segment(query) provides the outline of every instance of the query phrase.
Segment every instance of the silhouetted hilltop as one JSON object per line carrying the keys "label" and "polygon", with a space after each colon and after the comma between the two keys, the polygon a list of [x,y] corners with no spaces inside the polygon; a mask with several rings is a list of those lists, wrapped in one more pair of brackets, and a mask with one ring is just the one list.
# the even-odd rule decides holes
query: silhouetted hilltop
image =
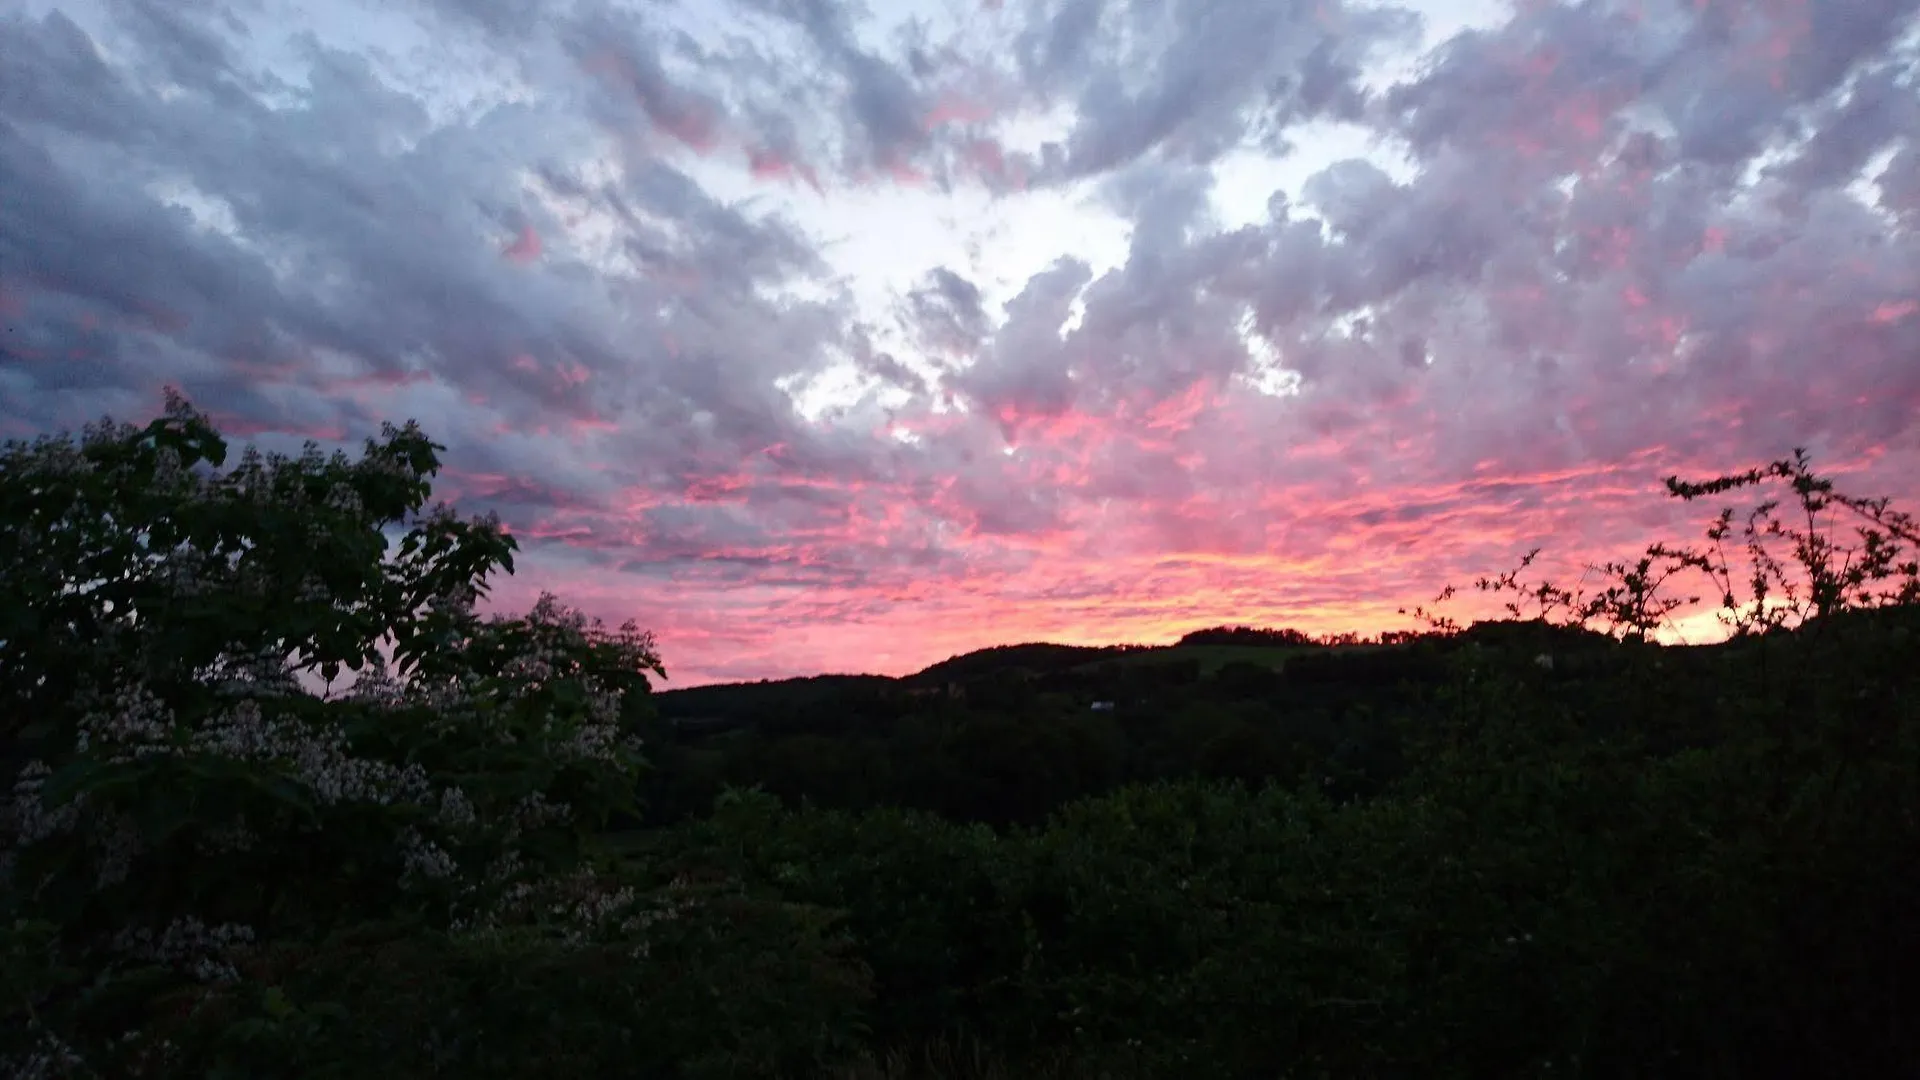
{"label": "silhouetted hilltop", "polygon": [[1517,660],[1529,660],[1541,650],[1565,653],[1611,648],[1615,643],[1606,634],[1530,621],[1481,621],[1455,635],[1397,634],[1387,643],[1329,644],[1295,630],[1223,626],[1190,633],[1170,646],[1083,646],[1038,642],[989,647],[954,656],[904,677],[839,674],[662,691],[655,696],[663,719],[715,729],[742,722],[778,728],[828,712],[852,724],[862,717],[889,716],[934,694],[998,701],[1031,693],[1053,693],[1093,699],[1136,697],[1150,689],[1206,684],[1231,693],[1273,693],[1286,686],[1349,684],[1359,687],[1432,682],[1445,676],[1448,652],[1472,645],[1512,652]]}
{"label": "silhouetted hilltop", "polygon": [[1494,647],[1573,649],[1608,648],[1618,643],[1613,638],[1602,632],[1575,627],[1557,625],[1536,619],[1526,620],[1501,619],[1476,621],[1454,637],[1443,639],[1456,647],[1471,643]]}
{"label": "silhouetted hilltop", "polygon": [[885,676],[854,674],[828,674],[776,680],[714,685],[664,691],[654,694],[659,714],[665,719],[676,720],[692,717],[728,716],[767,709],[816,705],[831,700],[848,698],[893,687],[898,680]]}
{"label": "silhouetted hilltop", "polygon": [[1177,646],[1219,645],[1224,646],[1312,646],[1320,644],[1314,637],[1296,629],[1288,628],[1275,629],[1244,626],[1221,626],[1190,632],[1178,640]]}
{"label": "silhouetted hilltop", "polygon": [[1130,645],[1106,646],[1078,646],[1047,643],[1025,643],[990,647],[952,657],[906,677],[902,681],[915,686],[941,685],[948,682],[1027,674],[1033,675],[1070,669],[1092,662],[1146,650],[1153,647]]}

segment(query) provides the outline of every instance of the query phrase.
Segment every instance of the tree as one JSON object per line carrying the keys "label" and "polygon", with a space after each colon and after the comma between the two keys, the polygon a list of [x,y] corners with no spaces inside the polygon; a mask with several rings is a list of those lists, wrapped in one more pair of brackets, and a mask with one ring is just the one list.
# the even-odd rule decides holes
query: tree
{"label": "tree", "polygon": [[[163,415],[142,428],[108,421],[0,450],[0,759],[13,793],[0,810],[0,1061],[129,1076],[218,1064],[266,1076],[324,1046],[331,1055],[353,1046],[387,1066],[410,1011],[437,1031],[478,978],[481,998],[505,969],[536,981],[576,964],[578,958],[616,947],[631,962],[642,960],[664,921],[698,921],[698,896],[645,894],[595,867],[607,865],[596,834],[613,814],[633,815],[649,677],[663,672],[651,638],[630,623],[613,631],[545,595],[524,617],[478,616],[493,571],[510,570],[516,545],[494,517],[460,519],[444,504],[426,507],[442,449],[411,423],[368,441],[358,462],[309,444],[298,458],[246,449],[230,469],[227,444],[203,415],[171,391]],[[401,927],[413,974],[373,980],[343,970],[332,984],[363,1010],[344,1030],[326,1029],[322,1016],[299,1014],[278,978],[358,955],[366,960],[370,928]],[[621,1014],[606,1030],[637,1023],[638,970],[603,981]],[[456,1056],[510,1060],[514,1051],[471,1041]],[[443,986],[417,979],[421,965],[446,963]],[[754,924],[778,939],[784,914]]]}

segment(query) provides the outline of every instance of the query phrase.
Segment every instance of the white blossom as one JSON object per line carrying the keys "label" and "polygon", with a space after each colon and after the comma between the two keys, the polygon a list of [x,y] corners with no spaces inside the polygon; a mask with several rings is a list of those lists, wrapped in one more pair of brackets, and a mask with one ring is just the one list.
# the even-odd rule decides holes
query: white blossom
{"label": "white blossom", "polygon": [[550,801],[543,792],[535,791],[521,798],[507,815],[504,823],[506,836],[510,839],[516,839],[527,831],[539,829],[548,825],[564,823],[572,818],[572,809],[567,803]]}
{"label": "white blossom", "polygon": [[5,836],[23,846],[71,831],[77,823],[85,804],[84,794],[54,808],[45,806],[42,791],[46,778],[51,775],[51,768],[44,762],[36,759],[27,763],[18,775],[0,821],[5,826]]}
{"label": "white blossom", "polygon": [[429,785],[424,770],[416,764],[402,769],[385,762],[352,756],[344,732],[336,725],[310,724],[293,717],[266,715],[255,700],[247,699],[215,718],[192,738],[194,748],[243,761],[285,763],[323,806],[355,801],[385,804],[423,795]]}
{"label": "white blossom", "polygon": [[457,871],[457,865],[452,856],[436,844],[422,837],[418,830],[409,826],[399,831],[397,843],[403,858],[403,884],[417,878],[444,880],[453,876]]}
{"label": "white blossom", "polygon": [[229,959],[235,950],[253,943],[256,935],[250,926],[228,923],[209,927],[196,917],[184,916],[173,920],[157,935],[147,926],[124,928],[113,939],[114,950],[134,959],[187,972],[203,982],[230,982],[238,980],[239,974]]}
{"label": "white blossom", "polygon": [[0,1063],[7,1066],[9,1080],[53,1080],[73,1075],[74,1070],[84,1068],[86,1063],[65,1040],[35,1023],[33,1029],[37,1037],[35,1049],[24,1056],[12,1059],[0,1058]]}
{"label": "white blossom", "polygon": [[475,809],[463,789],[457,786],[450,786],[442,791],[439,802],[438,819],[444,826],[457,829],[467,828],[477,821]]}
{"label": "white blossom", "polygon": [[169,747],[175,721],[172,711],[149,690],[144,683],[136,682],[117,689],[113,695],[111,712],[90,711],[81,717],[77,737],[77,748],[82,754],[98,748],[110,761],[126,761],[165,752]]}

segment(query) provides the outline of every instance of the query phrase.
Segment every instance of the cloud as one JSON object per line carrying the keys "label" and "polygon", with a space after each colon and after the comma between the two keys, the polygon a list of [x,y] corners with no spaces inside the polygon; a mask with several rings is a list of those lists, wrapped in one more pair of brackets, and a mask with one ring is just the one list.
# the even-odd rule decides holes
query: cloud
{"label": "cloud", "polygon": [[1418,27],[1418,17],[1399,9],[1349,5],[1336,0],[1285,3],[1134,0],[1118,4],[1057,0],[1029,6],[1017,53],[1021,72],[1036,97],[1071,99],[1076,119],[1047,174],[1058,179],[1084,178],[1124,166],[1148,154],[1205,165],[1252,134],[1274,149],[1285,146],[1284,132],[1293,125],[1318,118],[1357,118],[1364,96],[1358,87],[1362,66],[1376,49],[1409,40]]}
{"label": "cloud", "polygon": [[902,317],[910,326],[916,341],[928,354],[944,357],[970,357],[990,330],[990,317],[984,306],[983,295],[977,286],[963,276],[945,267],[935,267],[926,276],[923,284],[910,292],[903,303]]}
{"label": "cloud", "polygon": [[[134,0],[0,18],[0,429],[12,436],[152,410],[171,381],[245,438],[353,442],[383,421],[415,417],[450,447],[441,489],[468,508],[499,510],[527,549],[505,601],[545,588],[659,629],[674,683],[855,667],[899,671],[994,641],[1163,639],[1222,620],[1336,629],[1398,627],[1393,611],[1544,543],[1569,566],[1675,536],[1693,520],[1658,497],[1660,475],[1717,471],[1807,444],[1864,490],[1910,498],[1920,456],[1920,48],[1917,0],[1651,0],[1517,6],[1383,76],[1380,61],[1415,41],[1421,10],[1333,3],[1050,3],[909,12],[800,0],[643,6],[596,0],[549,6],[446,0],[404,15],[332,0],[309,9]],[[849,230],[880,239],[850,255]]]}

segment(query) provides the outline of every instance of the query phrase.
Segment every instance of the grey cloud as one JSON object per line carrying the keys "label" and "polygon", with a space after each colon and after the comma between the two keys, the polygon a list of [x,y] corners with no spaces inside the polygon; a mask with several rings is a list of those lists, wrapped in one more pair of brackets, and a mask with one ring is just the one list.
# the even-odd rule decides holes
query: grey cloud
{"label": "grey cloud", "polygon": [[854,364],[863,372],[878,379],[883,385],[909,391],[917,399],[923,399],[930,389],[926,380],[891,353],[876,348],[869,335],[863,330],[856,333],[852,357]]}
{"label": "grey cloud", "polygon": [[908,79],[890,65],[866,53],[844,47],[838,51],[853,82],[854,89],[850,103],[879,160],[884,161],[909,155],[926,142],[924,119],[927,110],[920,94]]}
{"label": "grey cloud", "polygon": [[1079,260],[1061,259],[1046,271],[1034,276],[1007,306],[1007,319],[978,360],[953,380],[959,388],[987,408],[990,414],[1005,406],[1046,414],[1059,414],[1072,405],[1075,390],[1060,348],[1060,334],[1075,298],[1091,279],[1090,269]]}
{"label": "grey cloud", "polygon": [[[1796,34],[1782,59],[1784,67],[1783,80],[1799,100],[1810,100],[1836,89],[1862,62],[1886,52],[1903,33],[1910,32],[1920,8],[1911,0],[1809,0],[1795,13],[1805,24],[1793,28]],[[1910,68],[1915,58],[1910,51],[1904,59]]]}
{"label": "grey cloud", "polygon": [[1160,250],[1183,246],[1190,231],[1207,223],[1208,199],[1214,182],[1211,174],[1203,169],[1180,165],[1142,164],[1115,172],[1102,187],[1108,204],[1133,223],[1131,246],[1136,255],[1151,257]]}
{"label": "grey cloud", "polygon": [[1066,0],[1032,7],[1020,54],[1027,76],[1041,95],[1074,94],[1077,118],[1060,157],[1049,165],[1051,179],[1073,179],[1107,171],[1153,152],[1204,165],[1238,143],[1253,124],[1277,142],[1290,125],[1319,117],[1348,118],[1358,115],[1361,96],[1355,86],[1364,57],[1383,42],[1408,39],[1418,20],[1399,8],[1356,8],[1340,2],[1279,4],[1254,0],[1185,0],[1171,4],[1145,0],[1104,7]]}
{"label": "grey cloud", "polygon": [[[1142,433],[1179,422],[1158,412],[1162,405],[1203,385],[1217,385],[1244,368],[1248,357],[1237,328],[1264,248],[1257,230],[1207,235],[1210,174],[1185,167],[1142,164],[1118,174],[1105,189],[1107,200],[1132,218],[1135,228],[1126,264],[1094,280],[1082,265],[1063,263],[1031,281],[974,367],[962,373],[954,384],[1005,425],[1011,439],[1023,418],[1057,416],[1071,410],[1114,423],[1117,430]],[[1076,296],[1085,308],[1078,327],[1062,334]]]}
{"label": "grey cloud", "polygon": [[930,159],[939,139],[927,130],[931,82],[953,59],[930,42],[911,36],[886,52],[866,47],[857,36],[850,11],[842,5],[811,0],[743,0],[741,7],[793,29],[795,36],[734,34],[715,46],[660,29],[649,11],[608,0],[585,0],[556,8],[507,0],[434,0],[437,10],[457,25],[476,26],[538,79],[554,77],[539,58],[550,43],[602,87],[597,99],[603,122],[617,126],[639,113],[657,130],[697,146],[738,140],[746,151],[816,172],[833,165],[856,175],[874,168],[908,167]]}
{"label": "grey cloud", "polygon": [[[1438,48],[1430,68],[1415,82],[1395,87],[1382,103],[1397,132],[1422,154],[1435,153],[1444,146],[1504,148],[1523,138],[1552,149],[1565,144],[1567,118],[1556,115],[1555,107],[1584,95],[1607,104],[1631,99],[1643,89],[1644,73],[1673,53],[1656,41],[1638,42],[1599,4],[1543,5],[1526,10],[1498,30],[1462,32]],[[1564,156],[1548,164],[1564,165]]]}
{"label": "grey cloud", "polygon": [[929,273],[931,291],[946,301],[963,324],[972,327],[985,321],[981,294],[976,286],[961,276],[943,267],[938,267]]}
{"label": "grey cloud", "polygon": [[900,318],[923,350],[934,356],[950,360],[969,358],[990,332],[990,318],[983,306],[983,298],[977,286],[960,275],[944,267],[937,267],[928,273],[923,283],[911,291],[901,304]]}
{"label": "grey cloud", "polygon": [[1025,81],[1044,93],[1056,92],[1090,76],[1103,13],[1111,6],[1101,0],[1058,0],[1030,17],[1018,40],[1017,54]]}
{"label": "grey cloud", "polygon": [[754,6],[787,19],[805,31],[830,75],[844,78],[850,86],[844,102],[851,119],[850,132],[858,137],[857,157],[875,166],[904,165],[931,143],[924,123],[929,104],[923,91],[901,68],[912,69],[904,57],[901,67],[861,47],[855,37],[845,7],[822,0],[753,0]]}
{"label": "grey cloud", "polygon": [[256,86],[254,77],[243,72],[225,35],[245,36],[245,26],[222,0],[122,0],[115,12],[130,34],[143,42],[145,54],[165,79],[216,97],[234,100]]}
{"label": "grey cloud", "polygon": [[1877,180],[1881,204],[1890,211],[1909,218],[1908,227],[1920,226],[1920,142],[1910,141],[1889,160],[1887,167]]}
{"label": "grey cloud", "polygon": [[[0,96],[0,164],[12,197],[0,205],[0,267],[30,314],[2,362],[34,385],[4,410],[42,427],[95,415],[98,402],[156,397],[160,381],[174,379],[215,412],[318,429],[367,427],[382,396],[345,389],[355,379],[370,387],[424,375],[485,402],[511,431],[591,417],[646,417],[605,439],[629,460],[727,461],[771,443],[805,444],[813,437],[771,380],[828,360],[827,346],[844,337],[845,315],[831,305],[771,301],[763,291],[820,271],[819,256],[777,219],[743,217],[661,162],[632,160],[620,178],[594,191],[566,164],[583,144],[577,123],[530,105],[500,107],[467,126],[431,130],[417,102],[380,84],[359,59],[312,46],[311,94],[290,110],[191,90],[169,102],[136,90],[101,64],[77,27],[57,14],[42,21],[0,20],[0,73],[68,72],[96,94]],[[674,223],[661,248],[701,286],[691,295],[584,263],[545,209],[520,194],[519,170],[539,169],[610,214]],[[185,211],[154,201],[147,180],[182,178],[227,208],[246,241],[197,226]],[[485,422],[452,404],[428,426],[491,466]],[[525,222],[547,236],[543,265],[520,267],[499,257],[507,222]],[[317,364],[316,348],[339,354],[349,367],[327,375]],[[85,98],[114,106],[85,113],[62,107]],[[77,327],[87,313],[100,315],[93,331]],[[564,485],[560,472],[532,479]],[[21,349],[61,359],[39,362]],[[94,141],[73,144],[76,128]]]}
{"label": "grey cloud", "polygon": [[430,5],[452,21],[468,24],[500,39],[523,40],[537,35],[542,26],[557,18],[564,18],[569,5],[563,0],[545,0],[535,3],[524,0],[428,0]]}
{"label": "grey cloud", "polygon": [[1842,186],[1852,181],[1874,155],[1920,130],[1920,69],[1887,65],[1865,73],[1844,100],[1824,109],[1813,122],[1813,132],[1789,164],[1774,167],[1773,172],[1798,188]]}
{"label": "grey cloud", "polygon": [[1370,162],[1358,160],[1337,162],[1308,179],[1303,194],[1333,229],[1357,238],[1362,238],[1390,211],[1397,187],[1386,173]]}
{"label": "grey cloud", "polygon": [[705,147],[716,140],[727,119],[728,109],[712,96],[679,84],[667,76],[662,63],[663,45],[643,20],[604,9],[591,12],[561,25],[558,39],[577,65],[612,91],[596,98],[607,111],[601,122],[618,130],[637,112],[659,131],[690,145]]}
{"label": "grey cloud", "polygon": [[1290,209],[1260,232],[1263,242],[1256,249],[1243,240],[1244,258],[1258,260],[1259,272],[1242,275],[1235,294],[1253,306],[1258,324],[1267,333],[1281,333],[1302,318],[1340,315],[1390,300],[1416,282],[1472,284],[1507,236],[1521,237],[1539,227],[1524,205],[1517,205],[1510,192],[1485,181],[1483,163],[1469,155],[1441,152],[1427,162],[1422,179],[1402,189],[1370,162],[1340,162],[1307,179],[1305,200],[1337,235],[1330,244],[1316,223],[1292,218]]}
{"label": "grey cloud", "polygon": [[105,64],[94,41],[65,14],[55,10],[35,25],[19,15],[0,22],[0,45],[8,62],[0,66],[0,98],[9,120],[18,123],[48,123],[81,136],[115,138],[129,134],[121,118],[130,105],[130,92],[123,80]]}

